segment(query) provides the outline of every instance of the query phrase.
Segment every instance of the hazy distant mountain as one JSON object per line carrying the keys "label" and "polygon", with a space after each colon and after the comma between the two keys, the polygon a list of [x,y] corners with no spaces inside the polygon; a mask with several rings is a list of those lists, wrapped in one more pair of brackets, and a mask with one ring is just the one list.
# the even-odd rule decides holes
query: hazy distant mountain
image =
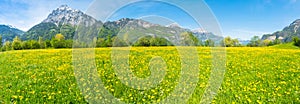
{"label": "hazy distant mountain", "polygon": [[245,45],[249,44],[250,42],[250,40],[244,40],[238,39],[240,43],[240,44]]}
{"label": "hazy distant mountain", "polygon": [[16,36],[20,36],[24,34],[24,32],[23,31],[11,26],[7,25],[0,25],[0,35],[1,35],[3,40],[0,41],[12,41],[14,37],[15,38]]}
{"label": "hazy distant mountain", "polygon": [[215,41],[219,41],[223,39],[223,37],[219,36],[216,35],[201,28],[193,30],[192,29],[193,34],[200,40],[204,41],[208,39],[211,39]]}
{"label": "hazy distant mountain", "polygon": [[102,24],[102,22],[98,21],[92,17],[88,15],[87,15],[79,10],[73,9],[67,6],[68,5],[63,5],[58,8],[52,11],[52,13],[50,13],[46,19],[39,24],[36,25],[27,31],[22,37],[23,40],[35,39],[36,40],[40,37],[42,37],[44,39],[50,39],[58,33],[63,33],[67,40],[68,39],[72,39],[74,35],[75,31],[75,27],[79,25],[87,26],[96,25],[94,24],[101,26]]}
{"label": "hazy distant mountain", "polygon": [[279,39],[285,42],[291,42],[293,38],[293,37],[298,36],[296,37],[300,37],[300,19],[296,20],[288,26],[283,29],[282,31],[278,31],[272,34],[267,34],[262,37],[262,40],[269,39],[267,40],[272,40]]}
{"label": "hazy distant mountain", "polygon": [[174,28],[182,28],[180,25],[176,23],[173,23],[168,25],[165,27]]}

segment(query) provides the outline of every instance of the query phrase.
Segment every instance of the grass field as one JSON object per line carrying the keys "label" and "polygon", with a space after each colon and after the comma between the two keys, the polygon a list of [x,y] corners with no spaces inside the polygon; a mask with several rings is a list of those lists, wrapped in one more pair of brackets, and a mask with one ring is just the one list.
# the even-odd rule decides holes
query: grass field
{"label": "grass field", "polygon": [[[275,47],[261,48],[251,48],[246,47],[242,48],[227,48],[226,73],[222,84],[217,95],[211,103],[300,103],[300,50],[295,48],[291,49],[280,49]],[[66,49],[56,50],[51,49],[45,50],[12,51],[0,53],[0,103],[45,103],[86,103],[85,99],[92,96],[83,96],[77,85],[72,62],[72,49]],[[111,49],[107,48],[96,49],[96,59],[98,74],[102,79],[106,89],[117,98],[127,103],[149,103],[158,102],[167,97],[172,91],[177,84],[176,82],[179,77],[180,67],[180,60],[175,47],[147,48],[140,47],[131,49],[130,58],[130,66],[135,75],[139,77],[144,78],[150,75],[148,63],[154,55],[162,57],[166,62],[167,67],[166,72],[166,76],[159,86],[150,90],[143,90],[133,89],[124,85],[120,81],[115,75],[112,69],[111,54]],[[189,99],[189,103],[199,103],[202,95],[206,87],[210,74],[212,62],[211,57],[210,48],[201,48],[197,48],[199,57],[200,72],[198,85]]]}

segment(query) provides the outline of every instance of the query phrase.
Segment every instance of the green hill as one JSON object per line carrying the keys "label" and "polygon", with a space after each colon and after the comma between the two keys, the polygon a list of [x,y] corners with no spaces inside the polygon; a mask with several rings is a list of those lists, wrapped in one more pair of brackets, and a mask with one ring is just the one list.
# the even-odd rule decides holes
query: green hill
{"label": "green hill", "polygon": [[282,44],[281,44],[273,46],[271,46],[271,48],[284,49],[300,49],[300,47],[295,46],[293,42],[288,43]]}

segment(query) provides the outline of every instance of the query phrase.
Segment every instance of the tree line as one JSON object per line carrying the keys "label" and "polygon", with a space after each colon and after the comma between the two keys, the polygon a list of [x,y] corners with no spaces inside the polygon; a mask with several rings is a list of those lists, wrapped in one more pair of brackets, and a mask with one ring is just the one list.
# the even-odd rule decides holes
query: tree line
{"label": "tree line", "polygon": [[[51,40],[44,40],[41,36],[40,38],[39,36],[37,40],[30,40],[22,41],[20,37],[16,36],[13,40],[14,41],[8,41],[4,42],[0,41],[0,45],[1,47],[0,51],[18,50],[35,49],[41,49],[52,48],[56,49],[61,48],[72,48],[74,45],[78,47],[92,47],[88,45],[90,44],[81,43],[75,40],[69,39],[65,39],[65,37],[63,34],[59,33],[54,36]],[[97,46],[91,46],[94,47],[116,47],[133,46],[137,46],[135,47],[142,46],[172,46],[176,45],[166,39],[161,37],[150,36],[146,36],[138,39],[137,41],[133,42],[129,42],[122,39],[120,39],[116,36],[112,37],[113,36],[109,35],[104,38],[95,38],[91,41]],[[186,32],[181,34],[182,40],[179,41],[179,44],[183,46],[213,46],[214,44],[213,40],[208,40],[203,43],[205,44],[203,44],[195,37],[194,37],[192,33]],[[2,38],[0,35],[0,40],[2,40]]]}
{"label": "tree line", "polygon": [[[1,51],[18,50],[35,49],[55,48],[72,48],[72,45],[73,41],[69,39],[70,40],[65,40],[63,35],[61,34],[57,34],[54,38],[50,40],[46,40],[44,41],[42,37],[39,37],[38,40],[31,40],[23,41],[17,36],[14,38],[12,42],[11,41],[7,41],[3,43],[2,41],[0,42],[1,50]],[[2,38],[0,35],[0,40],[2,40]]]}
{"label": "tree line", "polygon": [[[120,39],[117,37],[111,37],[111,35],[109,35],[104,38],[95,38],[91,41],[97,45],[92,47],[115,47],[134,46],[138,47],[139,46],[147,46],[145,47],[152,46],[197,46],[210,47],[217,46],[215,41],[211,40],[213,39],[208,39],[204,41],[200,40],[197,39],[193,34],[189,32],[185,32],[180,35],[181,38],[179,42],[175,44],[162,37],[148,36],[143,37],[134,42],[125,41],[124,39]],[[14,38],[12,42],[8,41],[4,42],[0,41],[0,45],[1,47],[0,51],[19,50],[34,49],[59,48],[72,48],[74,44],[79,44],[80,47],[90,47],[86,44],[80,43],[71,39],[65,39],[65,37],[63,34],[59,33],[54,36],[51,40],[45,40],[41,37],[38,38],[38,40],[31,40],[23,41],[17,36]],[[269,46],[270,46],[283,43],[280,41],[282,40],[277,39],[273,41],[269,40],[261,40],[258,36],[254,36],[251,40],[246,46],[254,47]],[[240,43],[238,39],[234,39],[230,37],[226,37],[221,41],[220,42],[221,46],[228,47],[238,47],[245,46]],[[296,46],[300,46],[300,39],[297,37],[293,39],[294,43]],[[0,40],[2,40],[2,38],[0,35]]]}
{"label": "tree line", "polygon": [[250,41],[247,45],[247,46],[252,47],[258,47],[271,46],[279,44],[283,43],[282,42],[282,41],[278,39],[276,39],[272,41],[267,39],[265,40],[260,40],[262,39],[258,36],[253,36],[255,37],[252,37]]}

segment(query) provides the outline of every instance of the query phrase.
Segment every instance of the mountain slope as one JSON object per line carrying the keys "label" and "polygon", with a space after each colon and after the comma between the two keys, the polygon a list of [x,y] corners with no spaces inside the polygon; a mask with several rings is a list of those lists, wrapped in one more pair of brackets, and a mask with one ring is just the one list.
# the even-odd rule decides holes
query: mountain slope
{"label": "mountain slope", "polygon": [[280,44],[274,46],[270,46],[270,48],[284,49],[300,49],[299,47],[295,46],[293,42],[288,43]]}
{"label": "mountain slope", "polygon": [[0,25],[0,35],[1,35],[3,40],[0,41],[12,41],[14,37],[15,38],[16,36],[20,36],[24,34],[24,32],[23,31],[18,29],[11,26],[5,25]]}
{"label": "mountain slope", "polygon": [[272,34],[269,34],[263,35],[262,40],[268,39],[269,40],[273,40],[278,39],[283,41],[284,42],[291,42],[294,36],[295,37],[300,37],[300,19],[299,19],[297,20],[296,20],[288,26],[283,29],[282,31],[278,31]]}
{"label": "mountain slope", "polygon": [[36,40],[40,37],[42,37],[44,39],[51,39],[54,35],[58,33],[60,29],[59,30],[58,26],[53,23],[41,23],[39,24],[38,24],[34,26],[30,29],[22,36],[22,40],[30,40],[34,39]]}

